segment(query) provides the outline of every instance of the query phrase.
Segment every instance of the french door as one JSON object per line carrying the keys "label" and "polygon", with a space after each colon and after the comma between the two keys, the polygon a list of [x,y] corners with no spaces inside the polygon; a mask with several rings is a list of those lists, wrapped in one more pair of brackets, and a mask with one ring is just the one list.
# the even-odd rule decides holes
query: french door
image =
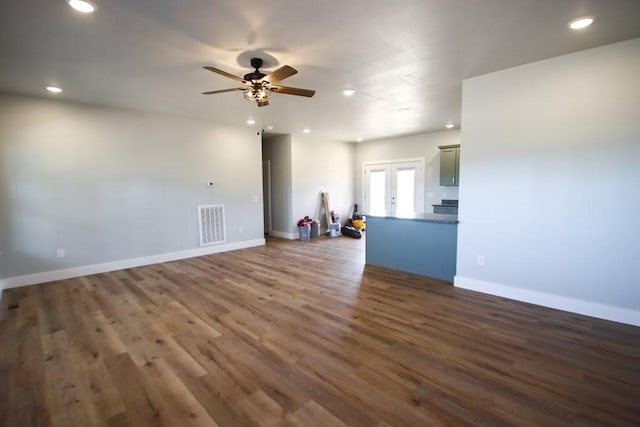
{"label": "french door", "polygon": [[364,206],[365,212],[374,215],[408,216],[424,212],[424,161],[420,160],[396,161],[385,163],[363,163],[364,182]]}

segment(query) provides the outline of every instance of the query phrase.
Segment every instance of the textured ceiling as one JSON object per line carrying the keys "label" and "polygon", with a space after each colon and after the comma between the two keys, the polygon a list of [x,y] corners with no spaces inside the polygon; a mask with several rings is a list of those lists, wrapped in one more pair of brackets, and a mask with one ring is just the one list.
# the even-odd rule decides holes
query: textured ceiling
{"label": "textured ceiling", "polygon": [[[241,0],[94,0],[98,8],[93,15],[82,15],[69,8],[63,0],[4,0],[0,20],[0,90],[124,108],[173,114],[240,126],[251,116],[259,127],[275,126],[273,132],[298,134],[307,126],[314,136],[338,141],[352,141],[443,130],[447,121],[460,125],[462,79],[517,65],[640,36],[640,0],[409,0],[397,1],[271,0],[267,1]],[[206,64],[240,75],[249,72],[249,59],[254,54],[265,57],[269,72],[286,63],[300,72],[281,84],[317,90],[314,98],[274,94],[270,105],[260,109],[243,99],[240,92],[203,96],[200,92],[235,87],[237,82],[201,69]],[[595,25],[578,33],[567,29],[567,21],[581,15],[596,15]],[[64,88],[63,94],[51,95],[44,91],[44,86],[54,83]],[[340,93],[347,87],[358,90],[350,99]]]}

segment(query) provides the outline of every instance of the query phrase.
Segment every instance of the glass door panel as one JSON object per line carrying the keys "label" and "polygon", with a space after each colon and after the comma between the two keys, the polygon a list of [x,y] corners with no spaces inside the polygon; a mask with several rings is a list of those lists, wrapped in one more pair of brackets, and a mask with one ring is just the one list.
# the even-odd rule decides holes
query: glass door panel
{"label": "glass door panel", "polygon": [[405,216],[415,214],[415,187],[416,170],[413,168],[394,168],[395,184],[394,188],[396,192],[395,201],[395,206],[396,214]]}
{"label": "glass door panel", "polygon": [[390,208],[390,165],[371,165],[365,167],[365,212],[377,215],[383,215],[389,212]]}

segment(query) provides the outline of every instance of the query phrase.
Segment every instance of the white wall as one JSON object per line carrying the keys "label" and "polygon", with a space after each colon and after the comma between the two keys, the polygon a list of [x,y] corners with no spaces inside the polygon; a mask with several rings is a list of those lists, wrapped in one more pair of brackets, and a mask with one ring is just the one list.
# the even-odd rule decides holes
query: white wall
{"label": "white wall", "polygon": [[308,216],[320,219],[322,228],[326,229],[327,225],[324,216],[320,193],[329,192],[330,209],[339,214],[342,224],[346,220],[354,203],[354,144],[350,143],[319,140],[309,136],[292,136],[292,161],[293,171],[292,175],[293,205],[292,212],[293,220],[290,225],[290,230],[297,233],[296,223],[298,219]]}
{"label": "white wall", "polygon": [[[640,324],[640,276],[637,268],[640,239],[640,224],[637,220],[640,206],[640,38],[538,62],[466,80],[463,85],[460,211],[456,285],[633,324]],[[484,267],[477,264],[479,254],[485,257]]]}
{"label": "white wall", "polygon": [[424,197],[425,203],[424,212],[433,213],[432,204],[440,204],[442,199],[458,199],[458,187],[447,187],[439,185],[439,146],[446,145],[460,144],[460,130],[448,130],[443,132],[413,135],[381,140],[363,142],[356,144],[356,159],[355,163],[356,177],[356,198],[360,211],[364,210],[363,197],[363,162],[389,161],[398,159],[421,158],[425,159],[425,193]]}
{"label": "white wall", "polygon": [[262,159],[270,161],[271,183],[271,204],[272,228],[271,235],[288,238],[292,221],[292,178],[291,135],[273,135],[271,136],[264,136],[262,144]]}
{"label": "white wall", "polygon": [[[260,136],[253,130],[223,127],[208,123],[171,117],[10,95],[0,95],[0,262],[0,273],[5,286],[49,277],[40,273],[61,270],[82,273],[78,268],[136,259],[141,261],[160,254],[187,254],[199,249],[197,205],[224,204],[226,208],[227,232],[227,248],[263,242],[261,155]],[[64,248],[65,258],[56,258],[57,248]],[[208,180],[216,182],[213,190],[205,187]],[[22,276],[25,280],[8,280]],[[258,203],[251,199],[258,195]]]}

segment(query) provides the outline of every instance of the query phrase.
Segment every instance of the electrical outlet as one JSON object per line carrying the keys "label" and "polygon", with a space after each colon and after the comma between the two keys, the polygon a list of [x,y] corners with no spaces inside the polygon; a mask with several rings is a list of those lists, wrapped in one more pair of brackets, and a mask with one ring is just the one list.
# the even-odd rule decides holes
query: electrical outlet
{"label": "electrical outlet", "polygon": [[63,249],[57,249],[56,254],[57,258],[64,258],[65,256],[65,250]]}
{"label": "electrical outlet", "polygon": [[485,264],[485,257],[481,255],[480,254],[477,258],[477,264],[480,266],[484,266]]}
{"label": "electrical outlet", "polygon": [[255,196],[252,196],[252,200],[255,204],[256,203],[259,201],[259,197],[257,195],[253,195]]}

